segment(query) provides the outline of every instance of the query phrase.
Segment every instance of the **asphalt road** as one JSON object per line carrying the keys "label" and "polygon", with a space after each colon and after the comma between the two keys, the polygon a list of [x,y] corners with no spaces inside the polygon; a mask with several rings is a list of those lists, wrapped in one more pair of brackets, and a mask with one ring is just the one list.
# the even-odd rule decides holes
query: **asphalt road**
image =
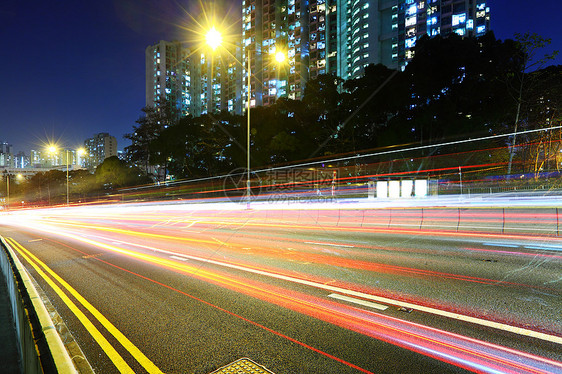
{"label": "asphalt road", "polygon": [[365,228],[317,224],[303,213],[297,221],[278,211],[270,213],[267,220],[251,211],[217,209],[191,210],[187,207],[150,205],[124,208],[75,208],[13,214],[0,225],[0,235],[7,239],[64,321],[96,373],[126,372],[209,373],[244,356],[276,373],[453,373],[469,371],[492,372],[562,372],[562,323],[560,312],[562,305],[562,241],[555,237],[458,232]]}

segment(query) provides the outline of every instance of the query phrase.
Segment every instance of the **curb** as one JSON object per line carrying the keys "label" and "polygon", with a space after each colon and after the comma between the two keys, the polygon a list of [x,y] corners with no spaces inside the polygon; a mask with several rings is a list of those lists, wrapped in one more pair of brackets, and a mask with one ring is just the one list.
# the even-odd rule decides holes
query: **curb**
{"label": "curb", "polygon": [[0,235],[0,240],[3,248],[0,252],[0,266],[8,284],[9,296],[12,306],[12,312],[16,327],[16,334],[19,340],[19,349],[23,372],[28,373],[48,373],[77,374],[75,367],[39,294],[26,270],[8,243]]}

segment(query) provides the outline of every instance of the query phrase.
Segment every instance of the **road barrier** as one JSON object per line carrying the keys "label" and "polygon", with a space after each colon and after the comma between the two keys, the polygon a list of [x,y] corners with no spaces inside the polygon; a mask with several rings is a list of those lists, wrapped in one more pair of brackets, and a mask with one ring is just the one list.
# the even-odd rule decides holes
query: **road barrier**
{"label": "road barrier", "polygon": [[6,280],[15,328],[18,348],[22,370],[25,374],[77,373],[70,357],[66,350],[53,322],[27,272],[5,239],[0,237],[1,242],[0,255],[0,268],[2,275]]}
{"label": "road barrier", "polygon": [[435,230],[441,230],[453,232],[475,232],[517,234],[528,234],[548,236],[560,236],[561,212],[557,207],[448,207],[395,207],[355,208],[339,207],[332,205],[323,209],[313,208],[302,205],[294,205],[294,209],[285,209],[253,213],[256,220],[265,221],[269,223],[309,225],[332,227],[404,229]]}

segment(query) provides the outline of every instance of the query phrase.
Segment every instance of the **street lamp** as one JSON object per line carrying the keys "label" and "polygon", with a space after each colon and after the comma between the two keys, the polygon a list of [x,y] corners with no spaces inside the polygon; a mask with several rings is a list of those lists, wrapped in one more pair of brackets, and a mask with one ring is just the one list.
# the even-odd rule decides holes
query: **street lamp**
{"label": "street lamp", "polygon": [[4,173],[6,176],[6,187],[7,191],[6,200],[6,208],[7,212],[9,210],[10,200],[10,179],[9,181],[10,176],[9,172],[6,170],[5,169]]}
{"label": "street lamp", "polygon": [[[250,167],[251,167],[250,162],[250,130],[251,132],[250,123],[250,112],[251,90],[251,78],[250,51],[248,48],[248,64],[247,68],[248,82],[247,113],[247,173],[246,190],[247,206],[249,209],[250,200],[251,196]],[[206,42],[209,47],[214,51],[221,45],[223,39],[221,34],[213,25],[210,30],[206,34]]]}
{"label": "street lamp", "polygon": [[[69,155],[70,151],[71,150],[67,149],[65,150],[66,154],[66,204],[68,207],[69,203],[69,164],[70,166]],[[57,152],[57,147],[53,145],[52,145],[48,147],[48,149],[49,153],[54,154]],[[76,151],[77,155],[81,155],[85,154],[85,150],[82,148],[80,148]]]}
{"label": "street lamp", "polygon": [[275,54],[275,59],[278,63],[282,63],[284,62],[286,58],[285,54],[281,51],[277,51]]}
{"label": "street lamp", "polygon": [[[247,96],[247,163],[246,171],[247,175],[246,186],[247,207],[249,208],[251,197],[251,182],[250,177],[251,169],[250,158],[251,144],[250,140],[251,128],[251,75],[252,77],[251,68],[251,51],[248,47],[247,62],[247,87],[248,91]],[[206,44],[214,51],[222,44],[223,38],[221,33],[213,25],[205,35]],[[285,53],[281,51],[277,51],[274,56],[277,63],[281,64],[285,61],[286,57]],[[243,63],[239,62],[242,67],[244,67]]]}
{"label": "street lamp", "polygon": [[213,25],[210,30],[206,33],[206,42],[209,47],[214,51],[222,44],[222,35]]}

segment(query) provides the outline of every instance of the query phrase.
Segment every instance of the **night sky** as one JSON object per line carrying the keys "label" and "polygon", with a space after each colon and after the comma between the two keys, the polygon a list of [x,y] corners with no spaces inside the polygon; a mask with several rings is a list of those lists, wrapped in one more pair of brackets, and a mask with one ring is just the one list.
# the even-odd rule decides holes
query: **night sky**
{"label": "night sky", "polygon": [[[167,0],[127,0],[27,1],[5,1],[0,9],[0,34],[2,38],[2,49],[0,65],[0,141],[13,144],[15,153],[21,150],[28,154],[31,148],[41,149],[47,141],[56,141],[61,146],[76,148],[87,138],[99,132],[107,132],[116,137],[121,151],[128,143],[122,135],[131,131],[145,103],[145,48],[161,40],[179,40],[187,42],[196,38],[190,17],[200,18],[200,5],[197,1]],[[562,5],[561,0],[489,0],[492,14],[492,29],[498,39],[512,38],[515,32],[531,31],[553,39],[550,47],[544,53],[557,49],[562,51],[562,28],[560,20]],[[225,11],[233,15],[239,14],[236,3]],[[561,55],[551,64],[562,64]]]}

